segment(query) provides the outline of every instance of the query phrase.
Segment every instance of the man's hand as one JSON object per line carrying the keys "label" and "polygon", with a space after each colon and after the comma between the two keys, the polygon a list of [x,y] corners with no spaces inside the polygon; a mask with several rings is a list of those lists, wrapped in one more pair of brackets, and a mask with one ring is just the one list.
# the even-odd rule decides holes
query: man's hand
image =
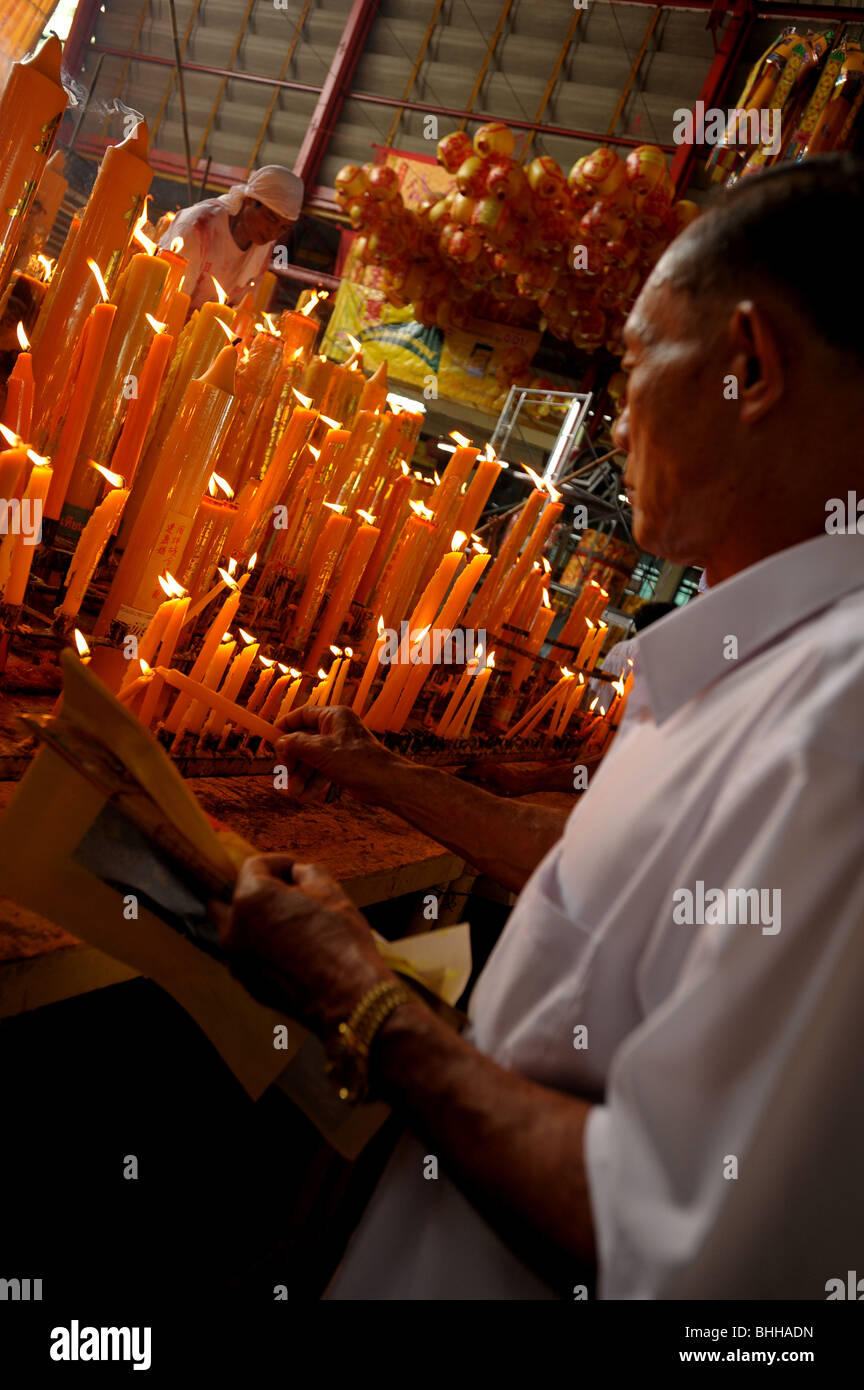
{"label": "man's hand", "polygon": [[385,748],[365,727],[359,717],[345,706],[319,708],[306,705],[290,712],[276,725],[286,733],[277,743],[276,751],[288,770],[288,793],[295,798],[308,801],[323,799],[331,783],[346,787],[361,801],[376,802],[382,800],[394,763],[405,761]]}
{"label": "man's hand", "polygon": [[259,961],[265,962],[268,997],[274,990],[285,995],[284,1008],[321,1034],[347,1017],[366,992],[382,980],[395,979],[381,959],[366,921],[326,870],[317,865],[301,864],[284,854],[267,854],[248,858],[240,870],[231,911],[223,907],[218,913],[223,945],[234,955],[238,976],[243,979],[245,965],[260,976]]}

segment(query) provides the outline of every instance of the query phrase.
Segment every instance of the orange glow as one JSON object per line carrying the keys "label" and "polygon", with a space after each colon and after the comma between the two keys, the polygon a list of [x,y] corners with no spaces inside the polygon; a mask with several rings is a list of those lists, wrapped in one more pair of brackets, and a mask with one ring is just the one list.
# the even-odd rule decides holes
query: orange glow
{"label": "orange glow", "polygon": [[0,424],[0,432],[10,447],[21,447],[24,441],[4,424]]}
{"label": "orange glow", "polygon": [[75,643],[79,656],[82,658],[90,654],[90,649],[83,635],[80,630],[76,628],[73,633]]}
{"label": "orange glow", "polygon": [[294,388],[292,388],[293,393],[302,406],[308,409],[312,404],[312,398],[301,393]]}
{"label": "orange glow", "polygon": [[219,304],[224,305],[227,300],[227,294],[215,277],[211,276],[212,282],[214,286]]}
{"label": "orange glow", "polygon": [[235,591],[238,590],[239,586],[227,570],[220,568],[219,567],[218,572],[224,583],[230,588]]}
{"label": "orange glow", "polygon": [[210,475],[210,486],[212,489],[211,495],[215,496],[217,488],[221,490],[229,500],[234,497],[234,490],[226,480],[215,472]]}
{"label": "orange glow", "polygon": [[161,322],[148,312],[144,315],[156,334],[164,332],[167,326],[167,322]]}
{"label": "orange glow", "polygon": [[172,253],[177,254],[181,253],[185,242],[181,236],[177,236],[170,242],[170,249]]}
{"label": "orange glow", "polygon": [[368,512],[358,508],[357,514],[370,525],[374,525],[376,518]]}
{"label": "orange glow", "polygon": [[458,431],[451,431],[449,437],[455,440],[457,444],[463,447],[469,447],[471,443],[470,439],[469,439]]}
{"label": "orange glow", "polygon": [[16,335],[21,349],[26,352],[30,350],[30,344],[22,322],[19,321],[16,328]]}

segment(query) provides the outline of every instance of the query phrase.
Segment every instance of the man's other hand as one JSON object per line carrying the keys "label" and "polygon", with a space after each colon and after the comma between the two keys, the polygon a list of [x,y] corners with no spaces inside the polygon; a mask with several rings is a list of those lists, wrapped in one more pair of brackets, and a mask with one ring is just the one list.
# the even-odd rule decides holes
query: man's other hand
{"label": "man's other hand", "polygon": [[365,727],[359,717],[346,707],[338,706],[321,708],[306,705],[288,713],[277,725],[286,735],[276,743],[276,753],[288,770],[287,794],[305,801],[323,800],[331,783],[347,788],[360,800],[374,803],[383,799],[389,771],[400,759],[383,746]]}

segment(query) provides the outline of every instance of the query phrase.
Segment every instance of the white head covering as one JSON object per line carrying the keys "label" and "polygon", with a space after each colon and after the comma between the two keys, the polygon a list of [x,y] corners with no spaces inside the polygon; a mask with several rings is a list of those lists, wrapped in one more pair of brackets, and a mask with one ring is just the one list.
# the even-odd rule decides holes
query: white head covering
{"label": "white head covering", "polygon": [[303,180],[286,168],[275,164],[257,169],[244,184],[236,184],[225,194],[216,199],[225,206],[231,215],[236,215],[240,210],[245,197],[256,199],[288,221],[296,221],[301,211],[304,193]]}

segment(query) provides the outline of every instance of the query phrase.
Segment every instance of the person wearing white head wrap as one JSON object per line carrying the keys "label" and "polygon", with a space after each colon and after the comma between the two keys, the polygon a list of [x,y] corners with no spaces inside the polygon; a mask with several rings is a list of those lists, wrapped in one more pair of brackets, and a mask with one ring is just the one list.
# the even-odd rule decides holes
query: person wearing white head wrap
{"label": "person wearing white head wrap", "polygon": [[190,297],[193,310],[217,296],[213,282],[217,281],[226,292],[229,304],[237,304],[270,263],[274,244],[286,235],[299,216],[302,206],[304,187],[301,178],[282,166],[270,165],[255,171],[245,183],[235,185],[224,195],[203,201],[181,211],[162,236],[160,245],[167,247],[179,236],[183,239],[182,255],[189,261],[182,288]]}

